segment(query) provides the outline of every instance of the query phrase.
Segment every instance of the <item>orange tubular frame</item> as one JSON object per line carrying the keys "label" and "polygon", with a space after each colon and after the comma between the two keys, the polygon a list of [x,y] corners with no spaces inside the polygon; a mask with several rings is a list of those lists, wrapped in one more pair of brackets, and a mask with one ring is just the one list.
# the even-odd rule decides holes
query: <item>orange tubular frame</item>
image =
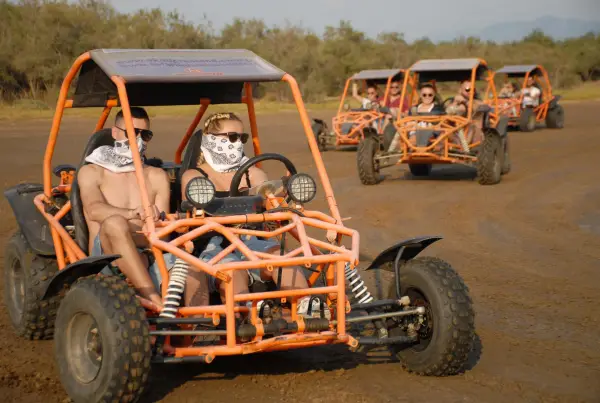
{"label": "orange tubular frame", "polygon": [[[526,83],[531,74],[531,71],[525,73],[522,77],[523,80],[521,88],[521,93],[518,98],[500,99],[497,100],[498,103],[497,114],[509,117],[509,126],[515,126],[519,125],[519,119],[521,114],[524,95],[523,91],[526,87]],[[537,65],[532,71],[537,71],[541,72],[542,80],[539,76],[535,76],[536,82],[540,84],[542,91],[539,105],[533,108],[536,118],[536,122],[541,123],[545,121],[549,109],[550,103],[554,98],[550,81],[547,72],[543,66]],[[485,102],[489,104],[489,97]]]}
{"label": "orange tubular frame", "polygon": [[[168,252],[187,262],[191,270],[204,272],[226,283],[226,304],[213,306],[181,307],[178,312],[179,317],[198,315],[226,315],[226,341],[224,345],[196,348],[171,346],[168,342],[164,347],[165,352],[178,357],[204,355],[209,363],[215,356],[241,354],[338,343],[356,346],[357,341],[345,333],[346,304],[344,270],[346,263],[353,268],[358,264],[359,234],[343,225],[331,184],[327,175],[296,80],[286,73],[281,79],[290,86],[327,201],[331,215],[302,209],[303,217],[288,211],[282,212],[221,217],[208,217],[201,214],[182,219],[176,214],[168,214],[165,220],[154,223],[150,217],[144,222],[143,232],[148,240],[162,276],[162,294],[165,298],[169,277],[163,254]],[[51,181],[51,163],[64,109],[72,106],[72,101],[67,99],[68,90],[82,64],[90,59],[90,53],[85,53],[76,60],[62,84],[43,164],[44,193],[37,196],[33,202],[50,224],[59,268],[63,270],[67,266],[87,256],[59,221],[69,212],[71,207],[69,202],[54,215],[47,212],[47,206],[52,204],[54,195],[70,191],[70,185],[62,184],[53,188]],[[269,270],[299,265],[314,266],[326,274],[327,284],[323,287],[237,295],[233,293],[233,271],[253,268]],[[237,343],[234,314],[248,311],[253,325],[262,329],[257,315],[256,300],[269,298],[285,298],[290,300],[292,307],[291,317],[298,323],[299,333],[263,340],[260,330],[252,342],[244,344]],[[137,147],[125,80],[118,75],[111,78],[117,89],[119,99],[107,102],[96,126],[96,131],[103,127],[112,107],[120,104],[123,111],[127,135],[130,141],[137,181],[144,209],[149,217],[151,205],[145,184],[142,160]],[[317,333],[303,333],[304,323],[296,312],[298,297],[315,294],[327,294],[329,307],[334,307],[337,315],[329,331]],[[282,256],[252,251],[239,239],[240,235],[249,234],[267,238],[279,237],[286,232],[298,240],[300,246]],[[231,242],[231,246],[207,263],[195,257],[185,248],[189,241],[208,232],[219,233]],[[175,162],[180,164],[182,152],[210,104],[210,99],[201,99],[199,108],[175,154]],[[248,108],[255,154],[260,154],[260,148],[251,85],[246,82],[243,100]],[[230,227],[235,224],[270,222],[280,223],[284,221],[289,222],[273,231],[252,230]],[[323,242],[308,235],[307,228],[337,233],[336,243]],[[247,259],[239,262],[221,263],[226,253],[239,250]],[[160,308],[148,300],[138,298],[149,312],[158,313]],[[235,302],[254,301],[251,308],[236,306]],[[342,247],[340,241],[343,236],[350,238],[350,248]],[[178,237],[170,241],[161,240],[176,232]],[[309,284],[314,285],[318,272],[309,279]]]}
{"label": "orange tubular frame", "polygon": [[[400,137],[400,151],[401,155],[396,165],[407,163],[419,163],[423,164],[432,163],[436,164],[453,163],[473,163],[478,159],[474,156],[459,153],[462,148],[457,141],[451,138],[461,130],[465,130],[463,134],[468,135],[473,119],[454,115],[428,116],[403,116],[399,114],[394,124]],[[421,147],[411,144],[409,140],[410,131],[417,130],[417,122],[422,122],[430,124],[427,130],[434,130],[440,132],[436,139],[428,145]],[[416,85],[419,81],[418,73],[406,70],[402,91],[402,99],[406,98],[407,91],[410,84],[410,105],[415,96],[418,98]],[[472,88],[469,98],[467,116],[473,116],[473,104],[475,92],[475,84],[477,80],[477,67],[472,69],[470,79]],[[493,80],[494,76],[492,72],[488,70],[486,93],[489,92],[493,93],[491,102],[497,111],[496,92]],[[490,124],[496,125],[498,117],[494,111],[490,116]],[[478,147],[482,142],[474,141],[469,144],[469,148]],[[480,59],[480,64],[486,65],[484,61]]]}
{"label": "orange tubular frame", "polygon": [[[384,128],[385,118],[386,114],[375,111],[343,111],[344,101],[346,100],[349,86],[353,79],[349,77],[346,81],[336,116],[332,118],[332,128],[336,137],[336,146],[343,145],[357,145],[362,139],[362,132],[367,127],[372,127],[372,123],[379,119],[376,131],[381,135]],[[390,88],[393,76],[387,78],[383,101],[385,105],[389,96]],[[354,124],[348,133],[342,133],[342,124],[349,123]]]}

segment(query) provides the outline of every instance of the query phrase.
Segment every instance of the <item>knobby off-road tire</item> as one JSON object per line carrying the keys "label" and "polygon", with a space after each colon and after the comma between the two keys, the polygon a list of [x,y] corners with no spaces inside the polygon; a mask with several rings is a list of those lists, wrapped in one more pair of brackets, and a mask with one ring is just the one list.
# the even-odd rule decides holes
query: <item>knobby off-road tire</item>
{"label": "knobby off-road tire", "polygon": [[363,140],[359,143],[357,153],[357,165],[359,177],[362,184],[367,185],[374,185],[380,182],[381,178],[379,172],[379,165],[374,158],[380,146],[378,139],[374,136],[365,136]]}
{"label": "knobby off-road tire", "polygon": [[54,323],[60,299],[59,295],[45,300],[41,298],[47,285],[58,270],[56,260],[37,255],[30,248],[21,232],[17,231],[9,240],[6,246],[4,260],[4,282],[5,286],[4,299],[13,327],[19,336],[29,340],[51,339],[54,332]]}
{"label": "knobby off-road tire", "polygon": [[409,168],[412,175],[416,177],[422,177],[429,176],[431,172],[432,168],[432,164],[409,164]]}
{"label": "knobby off-road tire", "polygon": [[554,129],[563,128],[564,126],[564,109],[561,105],[557,105],[553,108],[548,110],[546,118],[546,127]]}
{"label": "knobby off-road tire", "polygon": [[385,126],[382,138],[383,142],[382,141],[383,150],[384,152],[388,152],[391,144],[397,132],[395,127],[393,124],[389,123]]}
{"label": "knobby off-road tire", "polygon": [[323,152],[327,150],[326,140],[325,136],[329,135],[326,132],[325,126],[321,123],[317,122],[313,122],[312,126],[312,130],[314,134],[316,142],[317,142],[319,151]]}
{"label": "knobby off-road tire", "polygon": [[476,166],[477,168],[478,180],[481,185],[492,185],[500,182],[502,174],[504,154],[504,140],[497,133],[486,133],[479,152]]}
{"label": "knobby off-road tire", "polygon": [[524,108],[521,112],[519,119],[519,127],[520,131],[527,132],[531,132],[535,130],[536,126],[536,117],[533,108]]}
{"label": "knobby off-road tire", "polygon": [[75,402],[93,402],[136,401],[142,393],[150,370],[151,351],[148,325],[144,311],[131,288],[122,280],[114,276],[90,276],[78,280],[64,297],[57,314],[55,340],[55,354],[62,383],[68,394]]}
{"label": "knobby off-road tire", "polygon": [[509,139],[508,135],[503,136],[503,141],[504,153],[502,165],[501,174],[504,175],[508,174],[511,170],[512,166],[512,164],[510,156],[510,150]]}
{"label": "knobby off-road tire", "polygon": [[[419,257],[409,261],[400,268],[400,280],[402,295],[411,297],[411,305],[426,306],[425,327],[419,330],[420,342],[407,348],[395,347],[393,350],[404,368],[419,375],[436,376],[449,376],[463,371],[474,343],[475,333],[475,316],[468,290],[462,279],[450,265],[441,259],[430,257]],[[391,283],[389,291],[389,298],[396,298],[395,284]]]}

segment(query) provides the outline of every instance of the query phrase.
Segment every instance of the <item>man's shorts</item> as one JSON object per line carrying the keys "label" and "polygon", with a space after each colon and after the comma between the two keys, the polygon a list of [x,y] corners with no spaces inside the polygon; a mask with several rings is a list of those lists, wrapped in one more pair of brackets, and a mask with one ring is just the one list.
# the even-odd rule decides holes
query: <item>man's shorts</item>
{"label": "man's shorts", "polygon": [[[150,276],[157,291],[160,292],[161,288],[162,279],[158,265],[152,258],[152,264],[148,268]],[[90,256],[99,256],[103,254],[102,248],[99,235],[98,234],[94,240]],[[163,256],[168,270],[170,270],[174,265],[176,257],[169,253],[164,253]],[[111,270],[110,266],[106,266],[100,273],[108,275],[112,275],[115,273]],[[137,248],[140,253],[145,249]]]}
{"label": "man's shorts", "polygon": [[[256,236],[242,235],[239,239],[251,250],[257,252],[263,252],[265,253],[280,245],[279,243],[271,239],[262,240],[257,238]],[[223,237],[218,235],[211,238],[205,249],[200,254],[199,258],[205,262],[209,261],[224,249],[221,245],[223,241]],[[246,257],[237,249],[219,261],[219,264],[246,260]],[[256,281],[262,282],[259,269],[252,269],[247,270],[249,277],[249,285],[253,284]],[[216,278],[208,275],[209,291],[214,292],[218,290],[216,282]]]}

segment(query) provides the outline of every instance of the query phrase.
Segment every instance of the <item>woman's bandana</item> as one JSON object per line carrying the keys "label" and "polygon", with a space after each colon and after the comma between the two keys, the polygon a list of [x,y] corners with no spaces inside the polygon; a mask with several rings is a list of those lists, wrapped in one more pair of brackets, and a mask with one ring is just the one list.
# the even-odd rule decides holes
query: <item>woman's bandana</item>
{"label": "woman's bandana", "polygon": [[210,134],[202,135],[201,145],[201,149],[205,158],[207,163],[217,172],[229,172],[237,170],[237,168],[249,159],[244,154],[243,144],[240,140],[232,144],[227,136],[217,136]]}
{"label": "woman's bandana", "polygon": [[[85,161],[102,167],[116,173],[131,172],[135,170],[131,149],[130,150],[128,140],[122,140],[120,141],[115,141],[115,146],[102,146],[97,148],[89,155],[85,159]],[[140,137],[137,137],[137,145],[141,156],[143,156],[146,148],[146,145]]]}

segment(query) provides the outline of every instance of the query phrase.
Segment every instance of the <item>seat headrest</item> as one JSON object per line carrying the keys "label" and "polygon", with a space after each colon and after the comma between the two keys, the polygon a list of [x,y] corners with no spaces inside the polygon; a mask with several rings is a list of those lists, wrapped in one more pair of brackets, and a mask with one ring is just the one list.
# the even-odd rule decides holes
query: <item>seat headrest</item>
{"label": "seat headrest", "polygon": [[114,139],[112,136],[112,128],[105,128],[98,131],[91,136],[84,150],[80,165],[86,165],[85,158],[88,156],[97,148],[103,146],[114,146]]}
{"label": "seat headrest", "polygon": [[184,172],[196,166],[196,163],[201,151],[200,148],[201,142],[202,130],[198,130],[190,138],[186,147],[182,161],[181,167],[179,172],[179,176],[183,175]]}

